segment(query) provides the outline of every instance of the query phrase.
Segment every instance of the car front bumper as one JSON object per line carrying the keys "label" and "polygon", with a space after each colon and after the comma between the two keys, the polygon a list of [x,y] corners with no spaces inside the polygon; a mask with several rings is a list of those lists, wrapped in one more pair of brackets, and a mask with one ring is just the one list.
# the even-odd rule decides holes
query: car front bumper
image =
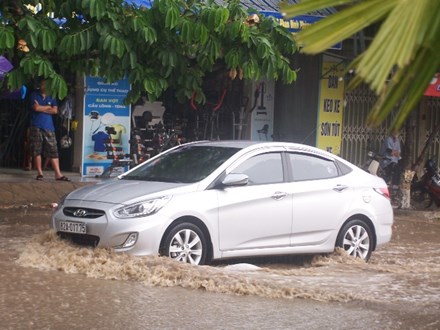
{"label": "car front bumper", "polygon": [[[55,231],[65,237],[75,237],[75,242],[80,241],[82,239],[95,241],[96,248],[110,248],[118,252],[125,252],[134,255],[151,255],[158,254],[160,242],[164,232],[167,219],[159,214],[138,218],[120,219],[113,216],[112,210],[120,206],[111,205],[104,203],[87,203],[81,202],[80,206],[70,203],[64,205],[55,211],[52,217],[51,226]],[[73,209],[90,209],[103,211],[103,215],[93,218],[89,218],[78,216],[67,215],[64,211],[66,207]],[[61,223],[69,223],[85,224],[85,233],[77,233],[66,231],[66,227],[62,228]],[[134,236],[138,237],[130,247],[123,247],[129,237],[133,240]]]}

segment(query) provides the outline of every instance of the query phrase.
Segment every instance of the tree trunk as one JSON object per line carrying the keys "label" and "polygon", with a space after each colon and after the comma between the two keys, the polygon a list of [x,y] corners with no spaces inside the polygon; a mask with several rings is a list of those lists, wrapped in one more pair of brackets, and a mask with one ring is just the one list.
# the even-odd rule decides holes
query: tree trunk
{"label": "tree trunk", "polygon": [[412,166],[412,170],[417,171],[418,171],[419,167],[422,166],[423,163],[425,159],[426,154],[431,144],[432,144],[437,133],[440,128],[440,124],[437,124],[434,128],[434,129],[429,136],[426,142],[425,143],[424,147],[418,157],[416,161]]}
{"label": "tree trunk", "polygon": [[420,167],[423,166],[426,156],[427,151],[433,142],[435,137],[437,133],[440,128],[440,124],[437,124],[429,136],[422,150],[413,164],[409,163],[411,162],[410,154],[411,156],[413,153],[414,138],[415,124],[415,112],[412,113],[406,124],[406,136],[404,148],[403,168],[401,184],[402,198],[401,204],[403,209],[408,209],[413,208],[411,205],[411,184],[413,180],[415,173],[419,171]]}
{"label": "tree trunk", "polygon": [[408,119],[405,126],[405,142],[403,150],[403,160],[402,158],[403,169],[401,177],[401,184],[400,188],[402,193],[401,208],[404,209],[411,209],[411,183],[413,179],[415,172],[411,164],[411,155],[413,154],[414,138],[414,134],[416,126],[415,123],[415,117],[416,111],[413,111],[413,113]]}
{"label": "tree trunk", "polygon": [[406,169],[403,171],[401,187],[402,195],[401,208],[404,209],[410,209],[412,208],[411,203],[411,185],[415,172],[415,171],[410,169]]}

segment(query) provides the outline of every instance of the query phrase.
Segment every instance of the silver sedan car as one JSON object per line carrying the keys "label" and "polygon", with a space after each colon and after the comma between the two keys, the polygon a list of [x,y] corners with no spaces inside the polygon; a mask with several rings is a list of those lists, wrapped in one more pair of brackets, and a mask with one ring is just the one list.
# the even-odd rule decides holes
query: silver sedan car
{"label": "silver sedan car", "polygon": [[62,200],[53,214],[51,225],[61,237],[69,239],[75,243],[137,255],[158,254],[193,264],[206,264],[215,259],[255,256],[327,253],[340,246],[349,254],[367,260],[377,247],[390,241],[392,234],[393,214],[387,186],[383,179],[368,173],[339,157],[316,148],[300,144],[277,142],[225,141],[202,141],[180,145],[164,152],[117,177],[73,191]]}

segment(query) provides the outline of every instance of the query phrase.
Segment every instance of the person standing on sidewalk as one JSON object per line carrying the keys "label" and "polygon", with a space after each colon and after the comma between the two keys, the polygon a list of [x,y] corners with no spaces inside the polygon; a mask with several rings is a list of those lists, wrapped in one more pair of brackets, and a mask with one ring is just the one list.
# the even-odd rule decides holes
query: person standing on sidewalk
{"label": "person standing on sidewalk", "polygon": [[52,116],[58,113],[58,109],[57,100],[46,94],[46,81],[43,79],[39,81],[39,89],[31,94],[30,100],[32,115],[31,119],[30,138],[30,144],[31,154],[34,159],[34,165],[38,173],[36,177],[37,180],[43,180],[42,161],[42,155],[48,159],[49,159],[57,181],[71,181],[61,173],[59,163],[57,143],[55,133],[55,128]]}

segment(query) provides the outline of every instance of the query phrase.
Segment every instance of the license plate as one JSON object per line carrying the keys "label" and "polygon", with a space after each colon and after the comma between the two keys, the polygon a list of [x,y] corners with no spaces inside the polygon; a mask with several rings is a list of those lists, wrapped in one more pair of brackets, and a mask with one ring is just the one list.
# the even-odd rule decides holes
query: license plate
{"label": "license plate", "polygon": [[59,226],[60,224],[60,231],[67,232],[75,233],[86,234],[86,227],[85,223],[74,222],[64,221],[60,221]]}

